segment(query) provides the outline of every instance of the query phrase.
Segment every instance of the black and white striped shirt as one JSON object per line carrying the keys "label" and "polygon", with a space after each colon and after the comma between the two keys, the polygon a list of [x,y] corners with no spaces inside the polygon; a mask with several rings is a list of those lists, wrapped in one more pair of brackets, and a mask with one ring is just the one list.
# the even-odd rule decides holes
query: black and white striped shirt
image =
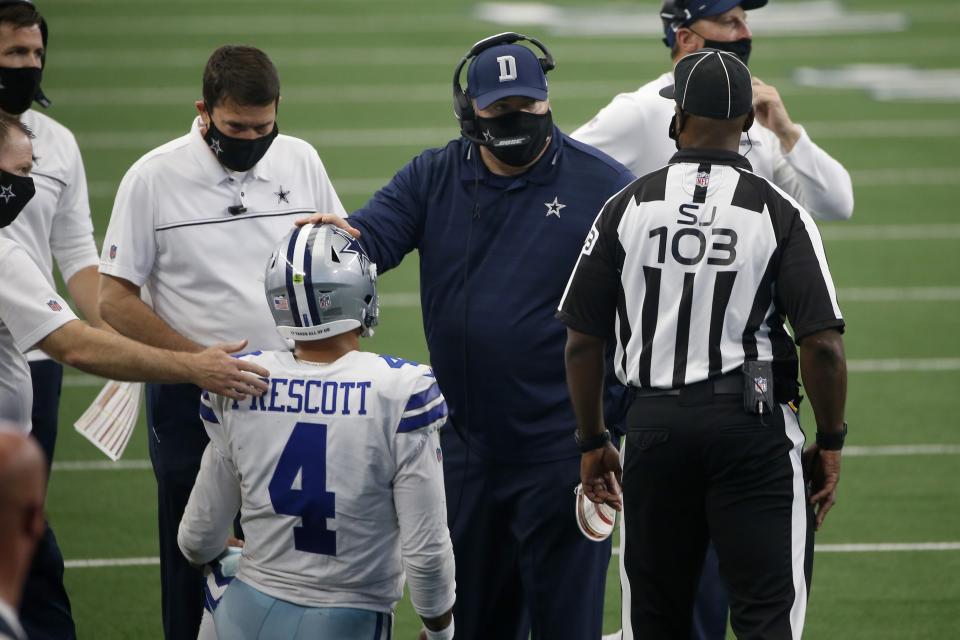
{"label": "black and white striped shirt", "polygon": [[574,330],[593,335],[616,338],[615,371],[621,382],[631,386],[675,388],[732,371],[748,360],[773,361],[775,378],[797,380],[796,348],[783,320],[788,318],[797,341],[816,331],[844,326],[819,233],[810,215],[792,198],[766,180],[752,173],[750,163],[737,153],[715,150],[682,150],[675,155],[669,165],[639,179],[607,201],[592,227],[560,304],[557,316]]}

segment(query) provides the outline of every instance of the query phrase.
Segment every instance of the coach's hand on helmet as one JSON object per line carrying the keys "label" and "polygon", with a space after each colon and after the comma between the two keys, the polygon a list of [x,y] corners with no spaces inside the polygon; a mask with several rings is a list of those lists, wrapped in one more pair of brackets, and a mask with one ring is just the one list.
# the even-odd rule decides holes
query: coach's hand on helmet
{"label": "coach's hand on helmet", "polygon": [[355,238],[360,238],[361,232],[357,229],[353,227],[348,223],[347,219],[336,214],[315,213],[309,217],[295,221],[294,225],[299,227],[308,224],[330,224],[335,226],[350,234]]}
{"label": "coach's hand on helmet", "polygon": [[216,344],[198,353],[182,354],[190,371],[189,377],[196,385],[209,391],[236,400],[244,400],[248,395],[261,396],[268,388],[268,384],[261,379],[270,376],[269,371],[255,364],[229,355],[242,350],[247,344],[247,340],[237,342]]}
{"label": "coach's hand on helmet", "polygon": [[785,153],[789,153],[793,148],[802,135],[801,129],[792,121],[782,100],[776,88],[753,76],[752,80],[753,90],[753,104],[758,122],[763,126],[771,130],[778,138]]}

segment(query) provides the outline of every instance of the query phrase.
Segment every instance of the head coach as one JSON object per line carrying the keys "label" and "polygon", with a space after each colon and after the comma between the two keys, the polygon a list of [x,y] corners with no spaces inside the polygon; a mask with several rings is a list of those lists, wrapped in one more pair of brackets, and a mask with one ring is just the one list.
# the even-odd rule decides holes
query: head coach
{"label": "head coach", "polygon": [[[674,83],[661,93],[675,101],[674,130],[680,149],[669,165],[638,180],[605,205],[587,239],[557,314],[568,326],[567,372],[581,440],[596,448],[582,456],[581,475],[588,498],[618,504],[619,459],[602,422],[603,353],[607,337],[616,336],[615,370],[620,381],[634,388],[635,398],[628,413],[622,486],[626,536],[625,557],[630,624],[636,638],[686,638],[690,633],[694,595],[709,537],[716,547],[722,577],[730,592],[732,626],[738,637],[800,638],[802,631],[812,558],[814,521],[819,527],[834,501],[846,426],[843,419],[847,375],[841,335],[844,326],[818,230],[809,214],[792,198],[752,172],[749,161],[737,153],[740,135],[754,120],[750,74],[743,62],[729,53],[705,48],[677,63]],[[808,449],[813,495],[809,497],[801,459],[804,436],[798,421],[798,364],[817,424],[817,444]]]}
{"label": "head coach", "polygon": [[[803,127],[793,122],[776,88],[754,77],[753,83],[756,123],[741,135],[740,150],[751,162],[754,172],[772,182],[793,197],[816,218],[824,220],[848,219],[852,216],[854,200],[851,178],[844,167],[810,139]],[[675,150],[667,130],[672,111],[658,95],[658,91],[673,82],[668,71],[633,92],[618,95],[591,120],[571,134],[576,139],[599,148],[626,165],[639,177],[665,164]],[[660,13],[664,32],[663,42],[669,49],[673,63],[705,46],[734,53],[747,65],[752,50],[752,33],[748,23],[748,11],[767,5],[767,0],[664,0]]]}
{"label": "head coach", "polygon": [[[249,46],[222,46],[211,54],[203,74],[202,100],[195,102],[198,114],[189,133],[146,154],[128,170],[118,189],[101,256],[100,308],[104,319],[122,333],[143,343],[189,353],[232,336],[248,337],[251,350],[284,349],[286,345],[262,301],[261,270],[277,242],[288,232],[295,218],[317,211],[344,212],[315,149],[304,141],[280,134],[277,121],[281,85],[276,68],[264,52]],[[164,633],[167,638],[196,638],[202,612],[202,573],[189,565],[177,546],[176,533],[208,440],[199,417],[200,389],[192,385],[149,385],[146,392],[149,450],[157,481]],[[140,300],[142,286],[149,293],[152,308]]]}
{"label": "head coach", "polygon": [[[579,453],[572,435],[575,423],[562,368],[565,327],[552,316],[592,220],[604,202],[632,181],[632,174],[613,159],[564,135],[553,123],[546,76],[555,61],[541,42],[510,32],[476,43],[454,69],[454,106],[463,134],[442,148],[425,150],[399,171],[388,184],[347,220],[380,272],[396,267],[405,255],[417,249],[420,259],[420,291],[425,333],[434,372],[448,402],[452,425],[442,435],[446,497],[456,564],[457,599],[454,612],[457,639],[579,639],[600,637],[609,542],[590,542],[580,533],[571,506],[579,476]],[[620,393],[622,386],[610,377],[609,393]],[[334,216],[316,216],[314,222],[338,222]],[[468,87],[460,84],[465,69]]]}

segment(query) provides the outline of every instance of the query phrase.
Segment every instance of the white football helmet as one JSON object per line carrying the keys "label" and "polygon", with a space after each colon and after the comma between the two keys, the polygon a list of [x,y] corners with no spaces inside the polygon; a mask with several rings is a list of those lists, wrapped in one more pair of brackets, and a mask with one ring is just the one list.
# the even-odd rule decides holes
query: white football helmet
{"label": "white football helmet", "polygon": [[305,341],[325,339],[360,327],[364,336],[373,335],[372,328],[377,324],[379,311],[376,289],[376,268],[355,238],[335,226],[307,224],[292,230],[281,242],[268,261],[265,276],[265,291],[268,304],[280,334],[287,339]]}
{"label": "white football helmet", "polygon": [[578,484],[575,489],[576,499],[576,518],[577,524],[584,536],[592,541],[599,542],[607,539],[613,531],[616,519],[616,510],[605,504],[594,503],[585,496],[582,489],[582,484]]}

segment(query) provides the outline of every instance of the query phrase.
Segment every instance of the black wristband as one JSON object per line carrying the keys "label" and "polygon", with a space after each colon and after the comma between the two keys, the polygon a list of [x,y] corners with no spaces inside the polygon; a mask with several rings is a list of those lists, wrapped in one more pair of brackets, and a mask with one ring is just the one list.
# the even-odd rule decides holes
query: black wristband
{"label": "black wristband", "polygon": [[585,439],[581,439],[579,431],[576,432],[575,436],[579,449],[583,454],[603,447],[611,441],[611,435],[609,429],[605,429],[602,433]]}
{"label": "black wristband", "polygon": [[821,450],[837,451],[843,448],[846,435],[848,431],[847,423],[844,421],[842,431],[833,433],[825,433],[818,430],[816,434],[816,444]]}

